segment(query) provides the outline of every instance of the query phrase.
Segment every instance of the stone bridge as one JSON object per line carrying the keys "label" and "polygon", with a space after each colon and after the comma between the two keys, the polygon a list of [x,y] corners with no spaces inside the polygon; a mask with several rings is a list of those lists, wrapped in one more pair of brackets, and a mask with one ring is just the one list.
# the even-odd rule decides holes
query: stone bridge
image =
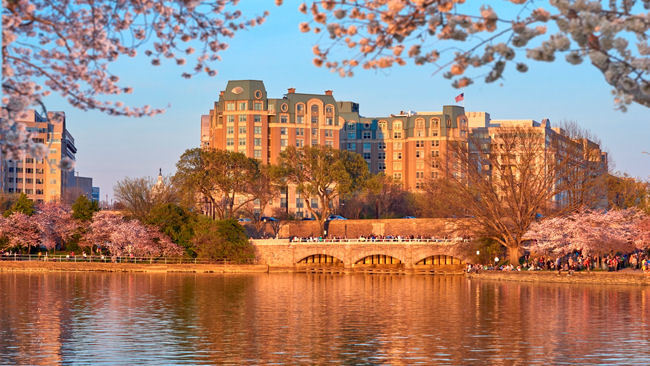
{"label": "stone bridge", "polygon": [[458,267],[468,260],[459,248],[462,241],[454,240],[430,239],[339,239],[319,241],[291,241],[287,239],[266,239],[262,240],[252,240],[257,252],[259,263],[274,267],[325,266],[339,266],[343,268],[392,266],[407,269],[435,266],[451,266]]}

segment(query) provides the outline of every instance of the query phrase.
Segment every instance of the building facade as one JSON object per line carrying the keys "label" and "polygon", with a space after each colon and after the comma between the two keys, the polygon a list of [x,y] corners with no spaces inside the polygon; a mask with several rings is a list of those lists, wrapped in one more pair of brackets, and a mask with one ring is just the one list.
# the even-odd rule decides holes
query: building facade
{"label": "building facade", "polygon": [[47,119],[35,111],[31,110],[23,113],[17,118],[18,122],[23,124],[35,142],[45,144],[48,150],[45,159],[37,159],[27,156],[21,159],[12,159],[0,158],[0,189],[3,193],[12,194],[24,193],[36,203],[64,200],[78,191],[91,196],[92,178],[75,177],[74,170],[62,170],[59,165],[62,159],[66,158],[75,161],[77,151],[74,138],[66,128],[66,118],[64,112],[50,112]]}
{"label": "building facade", "polygon": [[[592,141],[573,141],[560,130],[551,126],[549,121],[537,122],[533,120],[492,120],[488,112],[466,112],[462,106],[444,105],[441,110],[433,112],[402,112],[388,116],[364,117],[360,112],[359,104],[351,101],[336,101],[331,90],[326,90],[323,94],[301,93],[290,87],[281,98],[270,98],[261,80],[230,80],[208,114],[201,116],[201,147],[240,152],[265,164],[276,164],[280,153],[288,146],[302,147],[320,145],[356,152],[363,157],[372,173],[383,173],[402,183],[404,188],[413,191],[422,190],[427,181],[453,174],[462,174],[463,169],[449,152],[450,143],[468,143],[471,133],[494,140],[505,128],[526,127],[539,130],[544,136],[574,146],[580,154],[589,155],[593,165],[607,166],[606,157]],[[306,210],[298,192],[290,188],[271,204],[271,208],[284,208],[298,216],[306,215]],[[578,146],[590,146],[589,153]],[[317,202],[311,202],[312,207],[317,208]]]}

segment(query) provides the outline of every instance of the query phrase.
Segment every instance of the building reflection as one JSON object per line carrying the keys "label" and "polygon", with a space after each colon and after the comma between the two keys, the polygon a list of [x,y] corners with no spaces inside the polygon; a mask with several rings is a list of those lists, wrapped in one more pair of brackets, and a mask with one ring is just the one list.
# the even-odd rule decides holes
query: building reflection
{"label": "building reflection", "polygon": [[650,342],[650,290],[644,287],[598,286],[476,281],[459,276],[259,274],[254,275],[53,273],[44,274],[0,273],[0,360],[0,364],[119,363],[299,363],[379,363],[402,364],[444,362],[451,363],[512,363],[533,360],[554,364],[571,360],[581,363],[633,361],[649,357],[647,346]]}

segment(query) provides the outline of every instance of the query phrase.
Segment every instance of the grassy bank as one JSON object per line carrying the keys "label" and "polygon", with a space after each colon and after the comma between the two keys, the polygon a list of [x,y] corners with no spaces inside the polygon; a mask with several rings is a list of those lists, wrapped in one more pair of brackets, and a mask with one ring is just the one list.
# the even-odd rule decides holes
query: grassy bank
{"label": "grassy bank", "polygon": [[569,273],[564,271],[560,274],[554,271],[534,271],[518,272],[514,271],[510,272],[506,271],[484,271],[477,273],[466,274],[469,278],[473,279],[503,281],[535,282],[554,283],[580,283],[603,284],[626,285],[650,285],[650,274],[639,271],[625,270],[617,272],[605,272],[595,271],[589,272],[585,271]]}
{"label": "grassy bank", "polygon": [[12,272],[16,271],[29,272],[46,272],[69,271],[87,272],[88,271],[111,272],[134,272],[157,273],[261,273],[268,272],[268,266],[264,265],[240,264],[242,265],[220,264],[145,264],[123,263],[83,262],[56,262],[34,261],[0,261],[0,272]]}

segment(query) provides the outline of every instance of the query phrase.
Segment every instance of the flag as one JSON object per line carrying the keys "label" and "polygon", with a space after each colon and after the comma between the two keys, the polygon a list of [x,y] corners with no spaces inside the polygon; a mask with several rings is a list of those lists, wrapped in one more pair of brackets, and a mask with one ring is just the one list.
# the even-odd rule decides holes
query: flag
{"label": "flag", "polygon": [[459,94],[459,95],[455,97],[455,102],[459,102],[464,100],[464,93],[463,93]]}

